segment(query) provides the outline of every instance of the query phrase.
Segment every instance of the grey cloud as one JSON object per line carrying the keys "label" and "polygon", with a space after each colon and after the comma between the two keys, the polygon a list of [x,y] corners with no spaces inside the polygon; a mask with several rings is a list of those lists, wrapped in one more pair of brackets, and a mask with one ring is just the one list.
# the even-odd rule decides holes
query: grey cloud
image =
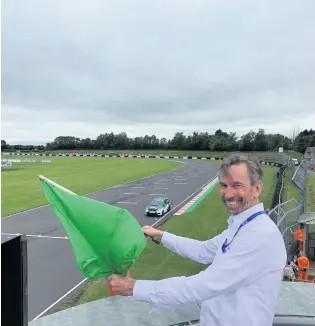
{"label": "grey cloud", "polygon": [[[170,2],[144,2],[76,1],[48,0],[12,1],[6,0],[3,5],[2,107],[5,126],[14,121],[15,125],[37,132],[33,125],[33,114],[37,115],[36,121],[45,123],[45,117],[53,117],[60,122],[66,116],[77,122],[90,123],[91,129],[100,128],[100,119],[104,125],[132,126],[135,133],[142,134],[141,128],[149,123],[164,124],[166,131],[181,125],[188,131],[188,123],[197,129],[221,124],[235,128],[242,127],[250,129],[253,124],[269,125],[281,119],[291,120],[303,116],[306,122],[314,111],[315,62],[313,58],[315,47],[314,37],[315,23],[315,4],[313,0],[302,0],[299,4],[293,1],[238,1],[227,3],[216,1],[201,1],[192,6],[190,1]],[[37,131],[42,139],[46,137],[45,128]],[[60,133],[65,134],[66,130],[56,129],[55,137]],[[24,111],[23,118],[17,113],[17,107]]]}

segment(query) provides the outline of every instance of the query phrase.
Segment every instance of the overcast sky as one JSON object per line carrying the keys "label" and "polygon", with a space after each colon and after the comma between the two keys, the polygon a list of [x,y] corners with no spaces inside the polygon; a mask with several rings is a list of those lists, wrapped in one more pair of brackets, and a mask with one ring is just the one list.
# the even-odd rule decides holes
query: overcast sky
{"label": "overcast sky", "polygon": [[262,1],[244,0],[169,1],[163,0],[150,1],[70,0],[3,0],[2,7],[2,136],[7,142],[39,143],[49,141],[60,135],[72,135],[82,138],[88,137],[95,138],[101,133],[125,131],[131,137],[154,133],[159,137],[172,137],[178,130],[187,134],[197,131],[213,133],[218,128],[240,135],[252,129],[265,128],[267,132],[279,132],[290,136],[290,130],[295,124],[302,129],[315,127],[315,0],[266,0]]}

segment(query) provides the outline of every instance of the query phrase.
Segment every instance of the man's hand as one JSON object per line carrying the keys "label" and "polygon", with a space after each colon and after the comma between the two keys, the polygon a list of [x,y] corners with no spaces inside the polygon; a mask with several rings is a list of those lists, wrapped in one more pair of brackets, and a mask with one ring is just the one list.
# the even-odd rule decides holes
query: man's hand
{"label": "man's hand", "polygon": [[147,237],[148,238],[154,238],[160,240],[163,236],[164,232],[158,229],[149,226],[145,226],[141,229],[143,229],[143,231]]}
{"label": "man's hand", "polygon": [[107,277],[108,284],[111,285],[112,288],[115,294],[123,296],[132,296],[133,294],[133,290],[135,282],[135,280],[129,277],[123,277],[119,275],[113,274],[111,276]]}

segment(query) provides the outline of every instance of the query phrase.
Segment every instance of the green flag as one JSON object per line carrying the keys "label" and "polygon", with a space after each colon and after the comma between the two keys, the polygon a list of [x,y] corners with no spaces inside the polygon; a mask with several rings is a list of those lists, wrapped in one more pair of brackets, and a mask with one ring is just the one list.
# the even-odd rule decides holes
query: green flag
{"label": "green flag", "polygon": [[45,196],[49,203],[52,210],[62,225],[69,238],[75,257],[77,265],[87,279],[96,279],[114,274],[126,275],[130,267],[140,256],[147,243],[142,229],[138,222],[127,210],[114,206],[89,198],[77,195],[44,177],[40,176],[40,182],[44,192]]}

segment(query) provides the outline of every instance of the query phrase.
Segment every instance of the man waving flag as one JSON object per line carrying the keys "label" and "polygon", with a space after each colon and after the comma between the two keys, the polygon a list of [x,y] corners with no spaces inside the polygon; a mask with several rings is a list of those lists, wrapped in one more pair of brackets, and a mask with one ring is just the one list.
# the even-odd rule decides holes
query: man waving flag
{"label": "man waving flag", "polygon": [[69,238],[75,257],[77,265],[85,277],[89,279],[97,279],[114,274],[126,275],[130,267],[140,256],[147,243],[142,229],[138,222],[127,210],[114,206],[86,197],[80,196],[44,177],[39,175],[41,185],[52,210],[62,225]]}

